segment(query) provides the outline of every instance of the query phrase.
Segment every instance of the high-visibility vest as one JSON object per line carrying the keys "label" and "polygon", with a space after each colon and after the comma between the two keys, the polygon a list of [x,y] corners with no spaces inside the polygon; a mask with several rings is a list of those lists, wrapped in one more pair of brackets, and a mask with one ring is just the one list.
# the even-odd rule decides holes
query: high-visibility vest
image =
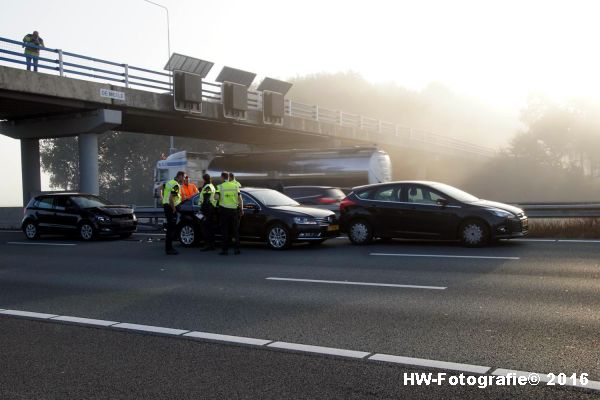
{"label": "high-visibility vest", "polygon": [[219,206],[227,208],[234,209],[238,208],[239,203],[238,198],[239,188],[234,182],[226,181],[219,185],[218,184],[219,200]]}
{"label": "high-visibility vest", "polygon": [[174,196],[174,205],[176,206],[180,204],[182,200],[181,199],[180,184],[174,179],[166,182],[163,190],[163,205],[169,205],[169,198],[172,193]]}
{"label": "high-visibility vest", "polygon": [[239,189],[240,188],[241,188],[242,185],[236,180],[234,179],[231,181],[229,181],[235,183]]}
{"label": "high-visibility vest", "polygon": [[[24,53],[26,54],[35,56],[39,56],[39,50],[38,48],[28,47],[26,45]],[[34,43],[33,34],[29,34],[24,37],[23,42],[26,43],[34,44],[35,45],[39,45],[36,43]],[[43,43],[41,37],[38,37],[38,41]]]}
{"label": "high-visibility vest", "polygon": [[205,200],[205,196],[207,195],[211,196],[209,198],[210,203],[214,208],[216,205],[215,193],[216,189],[212,183],[208,183],[202,188],[201,195],[199,198],[199,205],[203,204]]}

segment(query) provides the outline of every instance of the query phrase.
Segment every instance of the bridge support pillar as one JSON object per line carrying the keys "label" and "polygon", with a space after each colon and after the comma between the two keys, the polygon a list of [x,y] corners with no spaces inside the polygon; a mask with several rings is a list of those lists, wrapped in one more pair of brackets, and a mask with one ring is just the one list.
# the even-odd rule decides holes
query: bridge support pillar
{"label": "bridge support pillar", "polygon": [[78,135],[80,180],[79,185],[79,189],[81,192],[99,195],[98,150],[98,135],[94,133],[87,133]]}
{"label": "bridge support pillar", "polygon": [[32,195],[41,192],[40,154],[38,139],[21,139],[21,158],[22,180],[23,206],[26,206]]}

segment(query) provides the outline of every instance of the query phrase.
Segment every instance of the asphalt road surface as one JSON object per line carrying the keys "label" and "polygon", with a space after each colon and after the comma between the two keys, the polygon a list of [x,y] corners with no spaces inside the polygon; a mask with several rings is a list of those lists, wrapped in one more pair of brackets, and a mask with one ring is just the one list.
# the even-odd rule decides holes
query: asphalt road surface
{"label": "asphalt road surface", "polygon": [[[88,243],[52,236],[30,243],[18,232],[1,232],[0,237],[0,311],[0,330],[0,399],[78,398],[221,398],[225,399],[346,398],[600,398],[600,260],[600,241],[511,241],[487,248],[467,249],[455,244],[396,241],[355,248],[344,238],[331,240],[318,247],[300,245],[279,253],[259,244],[244,244],[241,255],[225,257],[192,249],[180,249],[180,256],[166,257],[161,236],[136,234],[131,240],[104,240]],[[494,379],[512,372],[528,377],[531,372],[554,384],[491,386],[485,388],[449,384],[449,378]],[[414,373],[442,376],[443,382],[417,385]],[[585,387],[562,386],[550,373],[568,376],[567,383],[581,384],[581,376],[593,381]],[[102,321],[75,320],[71,316]]]}

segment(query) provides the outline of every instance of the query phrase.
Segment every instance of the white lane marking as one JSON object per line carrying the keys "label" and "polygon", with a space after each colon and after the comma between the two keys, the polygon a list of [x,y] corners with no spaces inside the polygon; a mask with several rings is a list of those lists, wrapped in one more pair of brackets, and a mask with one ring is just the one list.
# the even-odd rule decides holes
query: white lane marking
{"label": "white lane marking", "polygon": [[[256,344],[262,347],[269,347],[292,350],[302,352],[323,354],[371,360],[376,361],[460,371],[483,374],[487,373],[492,368],[483,366],[442,361],[398,356],[383,354],[374,354],[368,357],[372,353],[343,349],[282,342],[272,342],[261,339],[257,339],[190,331],[170,328],[124,323],[117,323],[117,325],[97,325],[109,328],[116,328],[129,329],[140,332],[147,332],[166,333],[181,337],[185,336],[201,338],[233,338],[237,343]],[[23,316],[42,319],[64,321],[85,324],[90,321],[111,322],[107,321],[40,313],[12,310],[6,310],[0,309],[0,315]],[[513,372],[516,376],[529,376],[531,372],[505,369],[497,369],[489,374],[494,375],[506,375]],[[589,380],[587,384],[568,384],[568,386],[600,391],[600,381]],[[547,374],[536,373],[542,382],[549,382]]]}
{"label": "white lane marking", "polygon": [[144,325],[125,323],[119,323],[110,327],[115,328],[131,330],[148,332],[165,334],[172,335],[181,335],[191,331],[187,330],[177,329],[160,327],[154,326]]}
{"label": "white lane marking", "polygon": [[23,233],[23,231],[21,230],[0,230],[0,233]]}
{"label": "white lane marking", "polygon": [[53,320],[76,323],[81,324],[87,325],[102,326],[106,327],[117,324],[119,323],[115,321],[110,321],[94,319],[83,318],[68,316],[59,316],[51,318]]}
{"label": "white lane marking", "polygon": [[353,358],[357,358],[361,359],[365,357],[372,353],[365,352],[349,350],[336,348],[317,346],[283,342],[274,342],[266,346],[268,347],[305,352],[322,354],[339,356]]}
{"label": "white lane marking", "polygon": [[484,374],[489,371],[491,367],[442,361],[408,357],[404,357],[384,354],[376,354],[368,358],[370,360],[377,361],[381,361],[393,363],[410,365],[427,367],[460,371],[472,373]]}
{"label": "white lane marking", "polygon": [[559,239],[558,242],[561,243],[600,243],[600,240],[593,240],[575,239]]}
{"label": "white lane marking", "polygon": [[559,240],[557,239],[503,239],[507,241],[524,242],[556,242]]}
{"label": "white lane marking", "polygon": [[6,244],[23,245],[38,245],[57,246],[75,246],[78,244],[58,243],[49,243],[29,242],[6,242]]}
{"label": "white lane marking", "polygon": [[0,311],[0,314],[7,315],[26,317],[30,318],[43,319],[47,319],[58,316],[54,314],[41,313],[13,310],[2,310],[4,311]]}
{"label": "white lane marking", "polygon": [[193,331],[185,334],[182,336],[188,337],[206,339],[219,341],[224,342],[247,344],[252,345],[263,346],[273,341],[269,340],[251,338],[235,336]]}
{"label": "white lane marking", "polygon": [[421,289],[438,290],[444,290],[448,287],[428,286],[411,285],[395,284],[373,283],[360,282],[342,281],[323,280],[303,279],[287,278],[271,277],[266,278],[266,280],[283,281],[297,282],[316,283],[336,284],[347,285],[369,286],[384,287],[407,288]]}
{"label": "white lane marking", "polygon": [[479,259],[492,259],[515,260],[520,260],[520,257],[515,257],[493,256],[472,256],[450,255],[421,254],[396,253],[370,253],[371,256],[387,256],[410,257],[421,257],[444,258]]}
{"label": "white lane marking", "polygon": [[[541,382],[548,383],[551,379],[548,374],[533,372],[505,369],[497,369],[490,373],[497,376],[506,376],[509,374],[513,374],[517,377],[528,377],[533,374],[536,374]],[[600,390],[600,381],[588,380],[588,384],[584,385],[578,382],[574,384],[570,378],[568,378],[564,386],[570,386],[574,387],[585,388],[595,390]],[[562,386],[556,382],[556,386]]]}

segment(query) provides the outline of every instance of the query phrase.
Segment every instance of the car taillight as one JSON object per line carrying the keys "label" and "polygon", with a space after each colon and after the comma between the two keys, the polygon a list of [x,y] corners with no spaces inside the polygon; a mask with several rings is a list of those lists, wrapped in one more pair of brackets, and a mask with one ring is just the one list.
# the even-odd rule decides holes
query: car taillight
{"label": "car taillight", "polygon": [[318,199],[318,203],[321,204],[334,204],[338,202],[338,200],[333,198],[327,197],[322,197]]}
{"label": "car taillight", "polygon": [[348,198],[344,198],[340,203],[340,212],[344,212],[346,208],[358,204],[352,200]]}

